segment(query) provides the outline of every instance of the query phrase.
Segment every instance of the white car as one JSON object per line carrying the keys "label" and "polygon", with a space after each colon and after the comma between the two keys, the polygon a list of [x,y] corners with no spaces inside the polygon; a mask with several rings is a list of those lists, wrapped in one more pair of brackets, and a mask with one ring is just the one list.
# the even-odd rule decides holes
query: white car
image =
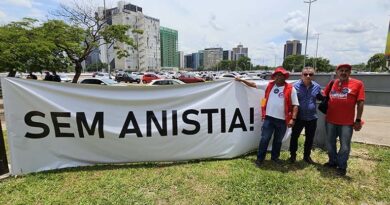
{"label": "white car", "polygon": [[58,74],[61,80],[61,82],[71,82],[71,80],[68,75],[64,74]]}
{"label": "white car", "polygon": [[121,84],[117,82],[114,80],[107,78],[87,78],[82,80],[78,83],[83,84],[90,84],[99,85],[116,86],[126,86],[126,84]]}
{"label": "white car", "polygon": [[[99,79],[107,78],[105,79],[110,79],[110,77],[109,73],[97,72],[99,73],[95,73],[91,76]],[[111,75],[111,79],[115,79],[115,77]]]}
{"label": "white car", "polygon": [[175,79],[155,79],[157,80],[153,80],[147,85],[176,85],[185,84],[185,83],[179,80]]}
{"label": "white car", "polygon": [[219,79],[234,79],[236,76],[230,73],[224,73],[226,74],[222,74],[222,75],[217,78]]}

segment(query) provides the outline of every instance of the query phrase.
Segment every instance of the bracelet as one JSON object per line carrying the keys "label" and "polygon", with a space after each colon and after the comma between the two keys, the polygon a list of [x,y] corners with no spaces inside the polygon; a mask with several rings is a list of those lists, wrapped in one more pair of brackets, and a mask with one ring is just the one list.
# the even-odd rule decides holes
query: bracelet
{"label": "bracelet", "polygon": [[361,119],[357,119],[354,121],[360,123],[361,121]]}

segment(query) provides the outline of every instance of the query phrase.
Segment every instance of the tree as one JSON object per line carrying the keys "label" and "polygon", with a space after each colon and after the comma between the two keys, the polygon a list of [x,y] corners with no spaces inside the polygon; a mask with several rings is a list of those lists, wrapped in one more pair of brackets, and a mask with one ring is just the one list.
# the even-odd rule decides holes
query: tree
{"label": "tree", "polygon": [[248,70],[251,68],[251,60],[250,58],[245,56],[242,56],[238,59],[237,64],[238,69],[236,67],[236,70]]}
{"label": "tree", "polygon": [[386,66],[386,62],[385,55],[382,53],[378,53],[376,54],[375,54],[369,59],[367,63],[367,67],[369,67],[371,72],[380,71],[385,70]]}
{"label": "tree", "polygon": [[219,70],[229,70],[230,68],[231,63],[232,65],[232,61],[228,60],[223,60],[219,62],[217,66],[218,66]]}
{"label": "tree", "polygon": [[[301,72],[303,67],[303,62],[304,56],[302,55],[291,55],[286,57],[283,63],[283,67],[287,70],[297,72]],[[330,61],[327,59],[319,57],[320,58],[317,58],[311,57],[306,59],[306,66],[314,67],[314,63],[316,66],[315,65],[317,73],[318,72],[329,72],[335,69],[330,65]]]}
{"label": "tree", "polygon": [[83,5],[75,1],[72,6],[61,5],[60,8],[54,15],[63,19],[64,20],[51,20],[44,24],[44,26],[48,31],[52,31],[48,38],[50,38],[60,50],[64,51],[75,66],[75,75],[72,81],[73,83],[77,82],[82,70],[82,63],[90,54],[94,49],[106,44],[112,45],[117,52],[117,58],[129,56],[127,49],[119,44],[124,43],[134,48],[136,48],[134,41],[125,33],[129,31],[136,33],[143,34],[142,30],[135,29],[130,31],[130,26],[126,25],[110,25],[106,22],[110,19],[104,16],[98,15],[93,6]]}
{"label": "tree", "polygon": [[230,71],[235,71],[237,68],[237,61],[231,61],[229,68]]}
{"label": "tree", "polygon": [[254,70],[264,70],[262,71],[266,70],[270,70],[270,67],[267,66],[257,65],[254,67]]}
{"label": "tree", "polygon": [[286,57],[283,62],[283,66],[286,70],[291,71],[299,72],[301,71],[303,67],[303,63],[304,57],[303,55],[290,55]]}
{"label": "tree", "polygon": [[330,61],[327,59],[319,57],[320,58],[316,58],[312,57],[314,58],[310,58],[306,61],[309,63],[305,66],[309,66],[314,67],[314,63],[316,65],[315,68],[317,72],[329,72],[334,70],[332,66],[330,65]]}
{"label": "tree", "polygon": [[0,27],[0,70],[9,72],[8,76],[13,77],[18,72],[33,71],[31,72],[41,71],[44,69],[54,71],[66,67],[68,62],[66,57],[63,52],[59,51],[53,43],[46,38],[47,34],[42,28],[42,26],[38,26],[38,22],[36,19],[24,18],[23,20],[16,22],[12,22],[4,26]]}
{"label": "tree", "polygon": [[356,64],[352,65],[352,68],[357,71],[359,72],[364,71],[368,68],[367,67],[365,63],[359,63],[361,64]]}

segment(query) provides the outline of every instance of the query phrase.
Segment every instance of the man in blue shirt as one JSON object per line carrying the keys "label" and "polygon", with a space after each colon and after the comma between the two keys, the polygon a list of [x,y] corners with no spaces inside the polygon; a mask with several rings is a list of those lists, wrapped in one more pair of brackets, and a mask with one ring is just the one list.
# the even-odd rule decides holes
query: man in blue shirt
{"label": "man in blue shirt", "polygon": [[319,84],[312,80],[314,76],[315,72],[314,68],[310,67],[305,67],[302,71],[301,79],[293,84],[297,92],[298,99],[299,103],[299,109],[297,118],[292,130],[290,145],[290,157],[289,161],[293,164],[296,160],[296,154],[298,147],[298,139],[304,127],[305,129],[304,158],[303,159],[308,163],[312,164],[314,163],[310,156],[314,137],[317,126],[317,120],[318,118],[316,110],[316,98],[321,98],[321,88]]}

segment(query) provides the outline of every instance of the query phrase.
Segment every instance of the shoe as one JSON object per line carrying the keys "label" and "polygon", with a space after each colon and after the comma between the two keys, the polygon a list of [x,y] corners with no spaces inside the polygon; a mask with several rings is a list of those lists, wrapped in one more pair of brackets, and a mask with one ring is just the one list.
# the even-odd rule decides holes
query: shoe
{"label": "shoe", "polygon": [[322,166],[329,168],[335,168],[338,166],[336,164],[332,164],[328,162],[326,163]]}
{"label": "shoe", "polygon": [[295,163],[296,161],[296,155],[291,155],[288,161],[291,163]]}
{"label": "shoe", "polygon": [[281,160],[279,159],[271,159],[274,163],[279,164],[281,163]]}
{"label": "shoe", "polygon": [[304,161],[308,163],[309,164],[315,164],[315,162],[310,158],[312,157],[304,157]]}
{"label": "shoe", "polygon": [[263,161],[259,160],[255,160],[254,162],[256,166],[257,167],[261,167],[263,163]]}
{"label": "shoe", "polygon": [[337,175],[342,176],[346,176],[347,170],[346,169],[338,168],[336,170]]}

